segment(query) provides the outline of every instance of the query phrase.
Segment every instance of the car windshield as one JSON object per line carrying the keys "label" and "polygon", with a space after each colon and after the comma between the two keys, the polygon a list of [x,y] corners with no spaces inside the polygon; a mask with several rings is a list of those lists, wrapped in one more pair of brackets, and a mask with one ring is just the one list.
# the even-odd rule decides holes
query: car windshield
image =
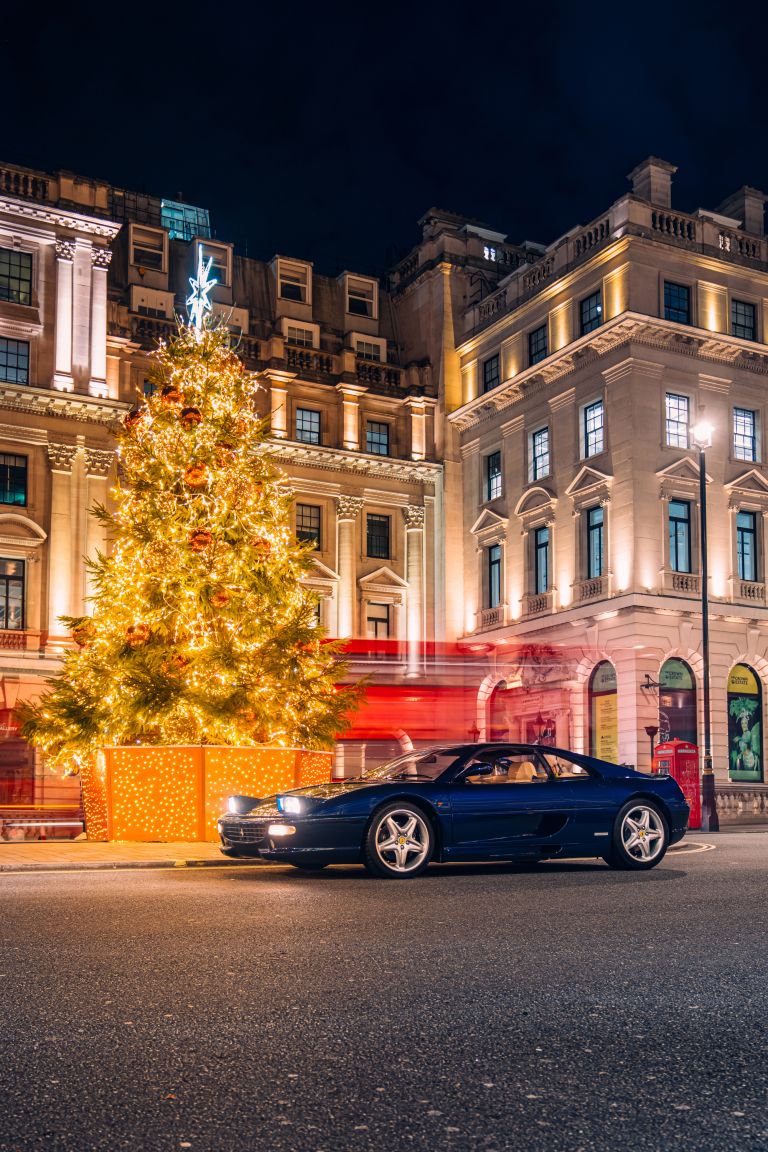
{"label": "car windshield", "polygon": [[459,753],[454,749],[433,749],[422,752],[414,751],[363,772],[363,779],[398,779],[435,780],[457,761]]}

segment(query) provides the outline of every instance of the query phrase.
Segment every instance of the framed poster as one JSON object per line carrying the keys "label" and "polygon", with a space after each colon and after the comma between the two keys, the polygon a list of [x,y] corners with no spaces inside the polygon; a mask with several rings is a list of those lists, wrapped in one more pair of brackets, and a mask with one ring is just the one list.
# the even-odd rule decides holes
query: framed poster
{"label": "framed poster", "polygon": [[760,682],[754,670],[747,665],[737,664],[730,672],[727,685],[729,758],[729,778],[735,781],[759,782],[763,780],[762,732],[762,691]]}

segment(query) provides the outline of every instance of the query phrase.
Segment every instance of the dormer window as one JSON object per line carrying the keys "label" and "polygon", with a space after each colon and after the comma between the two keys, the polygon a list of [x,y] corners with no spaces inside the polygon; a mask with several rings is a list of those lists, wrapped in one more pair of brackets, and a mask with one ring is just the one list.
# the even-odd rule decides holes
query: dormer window
{"label": "dormer window", "polygon": [[279,260],[278,265],[278,294],[281,299],[306,304],[311,303],[310,269],[307,265]]}
{"label": "dormer window", "polygon": [[217,281],[217,286],[231,286],[230,262],[231,250],[228,246],[215,244],[207,242],[200,242],[204,266],[210,258],[212,260],[209,277]]}
{"label": "dormer window", "polygon": [[162,272],[166,271],[166,248],[167,240],[166,233],[161,229],[150,228],[131,224],[130,229],[130,264],[149,270]]}
{"label": "dormer window", "polygon": [[346,282],[346,310],[348,314],[375,319],[377,315],[377,284],[373,281],[347,275]]}

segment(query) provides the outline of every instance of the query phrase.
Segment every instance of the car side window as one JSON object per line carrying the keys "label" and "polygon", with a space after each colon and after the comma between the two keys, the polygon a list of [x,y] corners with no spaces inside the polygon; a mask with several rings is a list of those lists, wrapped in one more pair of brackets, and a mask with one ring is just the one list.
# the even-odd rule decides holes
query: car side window
{"label": "car side window", "polygon": [[535,781],[546,781],[548,778],[546,770],[537,758],[525,753],[515,753],[507,754],[501,753],[487,753],[473,759],[470,763],[464,780],[467,784],[481,786],[512,783],[529,783]]}
{"label": "car side window", "polygon": [[543,756],[553,776],[560,778],[566,778],[570,780],[590,780],[590,774],[586,768],[565,756],[544,751]]}

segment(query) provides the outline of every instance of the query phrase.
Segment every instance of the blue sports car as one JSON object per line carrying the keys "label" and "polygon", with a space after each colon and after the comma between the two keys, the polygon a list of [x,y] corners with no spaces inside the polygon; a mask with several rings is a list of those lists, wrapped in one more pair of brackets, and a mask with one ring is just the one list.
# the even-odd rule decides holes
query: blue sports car
{"label": "blue sports car", "polygon": [[649,870],[662,860],[668,847],[685,836],[690,809],[677,782],[669,776],[650,776],[587,756],[538,745],[499,743],[436,746],[407,753],[356,778],[293,790],[265,799],[234,795],[218,825],[224,854],[231,857],[257,857],[306,869],[318,869],[330,864],[363,864],[374,876],[397,879],[417,877],[431,862],[523,860],[534,861],[560,857],[602,857],[612,868]]}

